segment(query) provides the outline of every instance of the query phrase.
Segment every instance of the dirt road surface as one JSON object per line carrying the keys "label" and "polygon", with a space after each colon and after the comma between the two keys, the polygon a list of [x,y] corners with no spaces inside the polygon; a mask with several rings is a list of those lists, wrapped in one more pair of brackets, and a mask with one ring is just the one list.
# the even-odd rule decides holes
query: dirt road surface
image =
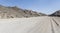
{"label": "dirt road surface", "polygon": [[17,18],[11,19],[13,18],[9,19],[0,19],[0,33],[60,33],[60,17],[52,17],[45,16],[41,17],[37,17],[25,18]]}

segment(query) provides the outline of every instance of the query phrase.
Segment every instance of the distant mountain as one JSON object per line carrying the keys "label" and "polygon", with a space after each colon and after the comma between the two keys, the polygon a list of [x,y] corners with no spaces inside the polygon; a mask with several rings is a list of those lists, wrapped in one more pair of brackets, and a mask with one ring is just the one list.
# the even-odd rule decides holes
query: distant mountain
{"label": "distant mountain", "polygon": [[51,16],[56,16],[60,17],[60,10],[57,11],[50,15]]}
{"label": "distant mountain", "polygon": [[0,4],[0,18],[17,18],[28,17],[32,17],[41,16],[45,16],[45,14],[36,12],[31,10],[22,9],[15,6],[13,7],[9,7],[1,6]]}

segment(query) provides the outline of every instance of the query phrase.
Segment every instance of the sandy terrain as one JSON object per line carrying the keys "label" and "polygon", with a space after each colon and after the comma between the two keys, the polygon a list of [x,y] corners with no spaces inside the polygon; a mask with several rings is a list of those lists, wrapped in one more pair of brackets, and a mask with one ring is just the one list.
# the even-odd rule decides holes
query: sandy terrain
{"label": "sandy terrain", "polygon": [[25,18],[20,18],[8,19],[0,19],[0,33],[60,33],[60,16],[59,18],[57,17],[51,17],[46,16],[42,17],[37,17]]}

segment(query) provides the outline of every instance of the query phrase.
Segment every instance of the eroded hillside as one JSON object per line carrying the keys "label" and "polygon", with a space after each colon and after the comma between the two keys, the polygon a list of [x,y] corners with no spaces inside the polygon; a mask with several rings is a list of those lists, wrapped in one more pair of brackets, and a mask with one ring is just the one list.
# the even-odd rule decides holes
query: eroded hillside
{"label": "eroded hillside", "polygon": [[13,7],[9,7],[1,6],[0,4],[0,18],[15,18],[28,17],[32,17],[41,16],[45,16],[45,14],[36,12],[31,10],[22,9],[15,6]]}

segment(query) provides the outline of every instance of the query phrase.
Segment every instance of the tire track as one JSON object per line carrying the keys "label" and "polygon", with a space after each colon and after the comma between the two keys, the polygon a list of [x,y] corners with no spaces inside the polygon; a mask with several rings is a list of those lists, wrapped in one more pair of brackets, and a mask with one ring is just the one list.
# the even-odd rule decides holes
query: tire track
{"label": "tire track", "polygon": [[51,27],[52,33],[55,33],[52,21],[53,21],[51,18]]}
{"label": "tire track", "polygon": [[[56,33],[54,27],[53,23],[54,24],[55,23],[57,27],[58,25],[59,27],[59,25],[55,19],[53,18],[51,18],[51,21],[52,33]],[[53,21],[53,22],[52,23],[52,21]]]}
{"label": "tire track", "polygon": [[54,21],[57,26],[59,26],[59,25],[56,20],[55,21],[53,17],[52,20]]}

